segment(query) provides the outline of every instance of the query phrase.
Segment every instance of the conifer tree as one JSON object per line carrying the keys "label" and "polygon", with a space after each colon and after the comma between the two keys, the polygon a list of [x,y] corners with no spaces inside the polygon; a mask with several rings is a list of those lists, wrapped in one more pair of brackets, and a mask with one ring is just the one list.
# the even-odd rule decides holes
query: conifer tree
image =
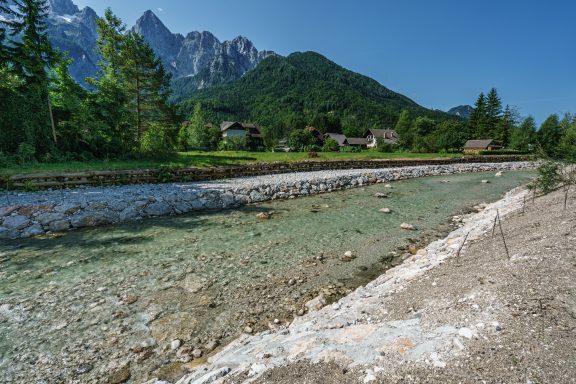
{"label": "conifer tree", "polygon": [[486,97],[486,115],[488,134],[489,138],[495,139],[498,134],[498,127],[502,119],[502,103],[500,97],[499,97],[495,88],[492,88],[489,92]]}
{"label": "conifer tree", "polygon": [[48,72],[54,65],[57,59],[57,55],[49,42],[47,34],[46,18],[48,13],[48,6],[44,0],[14,0],[16,18],[8,22],[11,37],[9,50],[11,63],[17,75],[22,78],[25,83],[25,88],[21,91],[26,93],[26,98],[30,105],[29,119],[24,126],[27,143],[35,148],[38,153],[42,154],[52,150],[49,144],[51,135],[53,142],[57,141],[55,126],[52,114],[48,89],[49,79]]}
{"label": "conifer tree", "polygon": [[[8,59],[8,50],[5,44],[6,36],[6,26],[7,22],[2,18],[0,18],[0,71],[4,67]],[[8,8],[6,0],[0,0],[0,16],[6,16],[10,15],[12,11]]]}
{"label": "conifer tree", "polygon": [[473,134],[474,138],[479,139],[487,138],[488,134],[487,129],[488,121],[487,123],[486,102],[486,97],[482,91],[476,101],[468,123],[470,127],[469,131]]}
{"label": "conifer tree", "polygon": [[508,105],[507,105],[504,112],[502,117],[498,123],[496,127],[492,136],[493,139],[505,147],[508,146],[511,132],[514,127],[515,123],[514,118],[512,111]]}
{"label": "conifer tree", "polygon": [[141,35],[134,33],[130,33],[125,36],[121,49],[121,74],[130,102],[130,108],[133,112],[133,117],[135,128],[136,143],[140,143],[143,135],[149,125],[153,123],[162,123],[167,124],[169,120],[169,108],[167,101],[170,94],[170,77],[165,71],[160,59],[156,57],[154,51]]}

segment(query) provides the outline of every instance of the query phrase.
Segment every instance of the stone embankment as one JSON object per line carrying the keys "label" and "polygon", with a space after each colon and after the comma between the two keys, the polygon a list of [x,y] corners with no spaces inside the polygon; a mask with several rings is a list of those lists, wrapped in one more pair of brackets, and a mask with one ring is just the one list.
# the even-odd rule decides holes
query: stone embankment
{"label": "stone embankment", "polygon": [[11,239],[31,237],[51,232],[58,232],[74,229],[141,220],[146,218],[185,213],[194,211],[231,208],[269,200],[291,198],[410,178],[469,172],[508,171],[532,168],[532,162],[511,162],[507,163],[484,163],[437,165],[383,169],[336,170],[251,177],[208,182],[132,185],[113,187],[92,187],[64,190],[20,193],[7,192],[0,196],[0,239]]}

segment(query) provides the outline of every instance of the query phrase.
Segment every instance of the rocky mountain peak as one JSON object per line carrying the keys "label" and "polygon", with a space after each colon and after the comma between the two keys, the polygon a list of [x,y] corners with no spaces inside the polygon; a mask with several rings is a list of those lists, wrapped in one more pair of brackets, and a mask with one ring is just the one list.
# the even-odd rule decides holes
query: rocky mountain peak
{"label": "rocky mountain peak", "polygon": [[50,12],[57,15],[73,15],[81,11],[79,9],[71,0],[49,0],[49,4]]}

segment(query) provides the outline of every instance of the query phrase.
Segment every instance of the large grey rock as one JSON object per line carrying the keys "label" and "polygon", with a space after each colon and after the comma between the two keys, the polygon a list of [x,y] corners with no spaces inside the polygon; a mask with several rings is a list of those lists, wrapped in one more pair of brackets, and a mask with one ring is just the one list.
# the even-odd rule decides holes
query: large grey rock
{"label": "large grey rock", "polygon": [[51,222],[64,220],[67,216],[63,213],[57,212],[55,213],[43,213],[37,216],[36,219],[40,224],[45,226],[50,224]]}
{"label": "large grey rock", "polygon": [[9,229],[4,227],[0,227],[0,239],[2,240],[6,240],[10,239],[17,238],[19,234],[19,231],[14,229]]}
{"label": "large grey rock", "polygon": [[55,232],[62,232],[68,230],[70,227],[70,223],[68,219],[62,219],[64,220],[59,220],[51,222],[48,227],[50,231]]}
{"label": "large grey rock", "polygon": [[16,215],[14,216],[10,216],[5,218],[3,224],[3,226],[7,228],[8,229],[15,229],[20,230],[25,228],[30,225],[31,221],[30,220],[27,216],[20,215]]}
{"label": "large grey rock", "polygon": [[107,217],[106,217],[104,213],[96,212],[81,212],[71,217],[71,225],[75,228],[86,227],[90,227],[108,224],[112,221]]}
{"label": "large grey rock", "polygon": [[173,212],[171,207],[165,202],[163,201],[159,201],[149,205],[144,209],[144,213],[148,215],[155,216],[160,216],[169,214]]}
{"label": "large grey rock", "polygon": [[23,238],[27,238],[35,236],[37,236],[44,233],[43,227],[39,224],[34,224],[29,227],[23,230],[21,235],[19,235]]}

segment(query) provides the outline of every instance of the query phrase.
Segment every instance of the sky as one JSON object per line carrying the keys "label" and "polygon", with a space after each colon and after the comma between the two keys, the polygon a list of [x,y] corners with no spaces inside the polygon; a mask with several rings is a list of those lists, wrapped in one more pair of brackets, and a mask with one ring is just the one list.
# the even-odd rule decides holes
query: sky
{"label": "sky", "polygon": [[131,27],[147,8],[153,10],[171,31],[185,34],[191,31],[210,31],[222,41],[241,35],[249,38],[259,50],[272,50],[282,55],[298,51],[315,51],[346,68],[373,78],[392,90],[406,95],[424,107],[445,110],[464,104],[473,104],[481,92],[487,93],[492,87],[496,88],[504,103],[517,107],[522,116],[533,115],[539,123],[552,113],[576,113],[576,0],[492,0],[474,1],[458,0],[243,0],[74,0],[79,7],[90,6],[101,15],[108,6]]}

